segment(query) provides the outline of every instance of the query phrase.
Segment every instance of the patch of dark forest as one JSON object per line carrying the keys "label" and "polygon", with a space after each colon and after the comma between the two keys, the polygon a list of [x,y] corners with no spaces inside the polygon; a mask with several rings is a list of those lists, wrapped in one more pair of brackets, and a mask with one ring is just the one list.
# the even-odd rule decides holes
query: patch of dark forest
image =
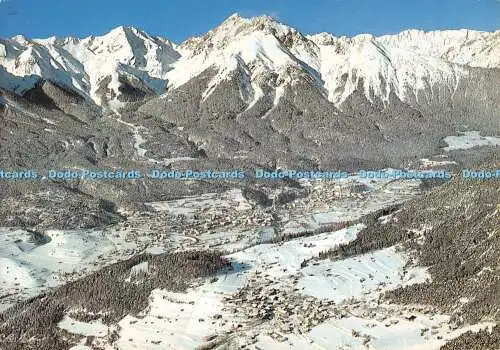
{"label": "patch of dark forest", "polygon": [[[199,279],[213,275],[222,268],[229,267],[229,263],[220,252],[208,251],[189,251],[159,255],[143,254],[106,267],[81,279],[56,288],[52,291],[20,303],[0,313],[0,349],[11,350],[31,349],[44,350],[67,349],[78,342],[83,336],[72,335],[56,326],[69,311],[75,319],[88,322],[99,317],[106,325],[116,323],[128,314],[136,315],[147,307],[151,291],[158,288],[171,291],[182,292]],[[147,271],[131,276],[131,267],[144,262],[148,264]],[[108,335],[109,341],[113,342],[119,336],[116,332]],[[84,310],[87,312],[70,312],[75,310]]]}

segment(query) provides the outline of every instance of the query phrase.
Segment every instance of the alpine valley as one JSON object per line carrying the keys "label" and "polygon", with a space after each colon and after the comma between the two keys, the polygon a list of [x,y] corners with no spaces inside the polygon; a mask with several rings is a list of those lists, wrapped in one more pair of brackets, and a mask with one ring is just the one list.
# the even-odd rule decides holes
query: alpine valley
{"label": "alpine valley", "polygon": [[[204,35],[178,43],[123,25],[101,36],[33,39],[20,35],[0,40],[0,349],[8,349],[264,349],[500,349],[500,177],[470,180],[460,176],[462,168],[500,173],[500,32],[483,32],[466,29],[428,32],[409,30],[394,35],[339,37],[326,33],[306,35],[268,16],[243,18],[235,14]],[[348,176],[331,179],[257,179],[254,169],[270,172],[287,169],[344,172]],[[361,175],[361,169],[383,172],[393,169],[448,172],[453,178],[372,178]],[[164,173],[187,170],[236,172],[247,176],[187,179],[159,179],[149,176],[153,170]],[[114,171],[115,179],[51,176],[49,170],[61,173]]]}

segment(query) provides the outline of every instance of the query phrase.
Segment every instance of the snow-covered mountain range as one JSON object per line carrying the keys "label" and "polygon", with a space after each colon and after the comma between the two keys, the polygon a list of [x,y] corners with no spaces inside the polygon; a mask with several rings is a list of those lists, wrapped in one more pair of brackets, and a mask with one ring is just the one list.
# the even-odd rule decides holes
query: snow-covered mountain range
{"label": "snow-covered mountain range", "polygon": [[1,64],[5,75],[11,74],[10,79],[4,76],[2,80],[2,87],[22,94],[34,86],[40,77],[58,84],[63,87],[69,88],[101,106],[101,98],[98,94],[99,87],[104,87],[118,95],[120,83],[119,76],[125,76],[136,79],[150,89],[158,93],[165,89],[165,75],[172,65],[180,56],[170,41],[160,38],[152,37],[137,29],[128,27],[117,27],[107,34],[99,37],[92,36],[84,39],[51,37],[47,39],[28,39],[20,35],[1,41],[0,48]]}
{"label": "snow-covered mountain range", "polygon": [[465,67],[500,68],[500,31],[490,33],[468,30],[460,30],[425,32],[410,30],[394,35],[375,37],[369,34],[352,37],[338,37],[325,33],[306,35],[269,17],[259,17],[247,19],[234,14],[220,25],[203,36],[189,39],[177,46],[167,39],[151,36],[136,28],[121,26],[102,36],[81,39],[70,37],[65,38],[29,39],[21,35],[0,40],[0,87],[21,94],[34,87],[41,78],[74,91],[97,105],[116,107],[131,98],[122,95],[132,87],[142,97],[146,95],[158,95],[181,86],[211,67],[218,72],[208,81],[203,93],[204,99],[221,82],[236,71],[241,72],[244,100],[250,105],[263,96],[269,75],[277,74],[280,78],[273,88],[277,100],[284,85],[293,84],[297,79],[292,72],[301,72],[313,81],[329,101],[339,106],[361,85],[367,98],[388,101],[392,92],[404,102],[416,101],[420,98],[428,98],[433,89],[446,89],[453,93],[457,88],[461,79],[467,79],[470,72]]}

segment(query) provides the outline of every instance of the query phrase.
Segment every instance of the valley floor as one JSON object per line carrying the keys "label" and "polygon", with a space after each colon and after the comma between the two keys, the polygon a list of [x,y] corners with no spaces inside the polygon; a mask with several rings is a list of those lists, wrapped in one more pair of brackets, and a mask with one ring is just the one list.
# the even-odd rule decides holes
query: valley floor
{"label": "valley floor", "polygon": [[[244,198],[239,190],[147,204],[150,211],[124,213],[129,219],[112,227],[99,230],[47,231],[47,242],[34,242],[27,231],[3,228],[0,246],[1,271],[0,278],[1,311],[16,302],[95,271],[114,262],[126,259],[144,251],[155,254],[186,250],[221,250],[232,265],[212,278],[201,280],[183,293],[154,289],[149,297],[149,306],[138,314],[129,314],[116,323],[106,324],[98,314],[91,321],[71,318],[73,314],[87,310],[70,309],[56,327],[79,344],[71,349],[236,349],[437,349],[451,339],[470,330],[491,329],[496,323],[490,322],[458,326],[451,321],[449,316],[432,306],[395,304],[384,298],[384,292],[404,286],[431,281],[431,275],[400,244],[337,260],[319,259],[320,253],[353,241],[366,226],[361,219],[367,215],[404,202],[421,193],[420,180],[367,180],[353,176],[347,179],[304,183],[310,189],[309,195],[278,208],[260,209]],[[146,261],[130,267],[130,283],[142,283],[135,277],[152,272]],[[391,220],[392,214],[380,214],[378,220],[383,224]]]}

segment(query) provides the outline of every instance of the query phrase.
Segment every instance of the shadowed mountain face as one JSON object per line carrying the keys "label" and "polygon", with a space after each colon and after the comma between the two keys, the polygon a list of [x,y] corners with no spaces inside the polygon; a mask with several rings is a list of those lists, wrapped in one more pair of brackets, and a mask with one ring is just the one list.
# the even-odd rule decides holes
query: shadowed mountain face
{"label": "shadowed mountain face", "polygon": [[[500,72],[497,51],[500,38],[498,32],[453,31],[431,32],[408,31],[392,36],[375,37],[368,35],[338,38],[325,33],[309,36],[266,17],[247,19],[234,15],[203,36],[190,39],[179,45],[129,27],[120,27],[100,37],[32,39],[19,36],[0,40],[0,167],[4,169],[93,168],[142,169],[156,167],[175,169],[190,168],[255,168],[342,169],[404,167],[422,158],[445,153],[443,139],[460,131],[472,130],[495,137],[500,131]],[[192,184],[160,182],[141,179],[127,182],[100,182],[98,189],[94,182],[76,181],[71,185],[85,195],[126,203],[170,198],[185,194],[234,186],[227,181]],[[2,182],[2,195],[9,197],[21,192],[21,185],[43,194],[48,186],[58,193],[63,185],[55,180],[38,183]],[[473,156],[460,154],[458,160],[463,164],[476,161],[482,152],[472,152]]]}

